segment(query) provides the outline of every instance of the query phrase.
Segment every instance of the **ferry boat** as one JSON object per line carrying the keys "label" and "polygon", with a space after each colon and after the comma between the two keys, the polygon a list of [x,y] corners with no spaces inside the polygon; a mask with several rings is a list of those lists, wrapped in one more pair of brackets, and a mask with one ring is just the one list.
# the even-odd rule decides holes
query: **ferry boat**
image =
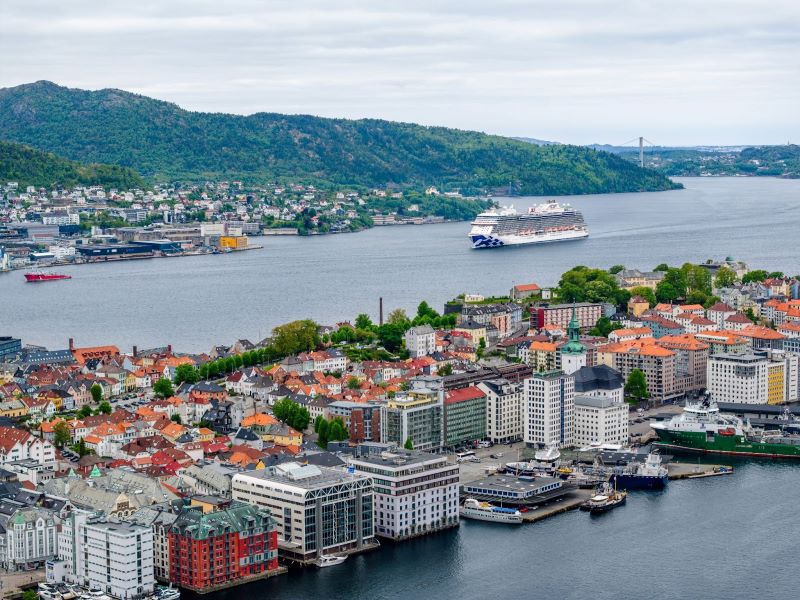
{"label": "ferry boat", "polygon": [[521,511],[515,509],[499,507],[486,502],[480,502],[473,498],[467,498],[462,506],[459,507],[459,515],[463,518],[502,523],[518,524],[523,522]]}
{"label": "ferry boat", "polygon": [[24,273],[27,282],[39,282],[59,280],[71,279],[70,275],[63,274],[49,273],[40,272],[36,273],[30,272],[32,273]]}
{"label": "ferry boat", "polygon": [[610,480],[616,487],[626,490],[660,490],[665,488],[668,482],[668,469],[662,465],[661,456],[656,452],[650,452],[644,462],[636,462],[630,463],[625,467],[615,470],[611,475]]}
{"label": "ferry boat", "polygon": [[526,213],[520,213],[512,206],[496,208],[480,213],[473,222],[469,235],[473,248],[482,249],[508,246],[573,240],[586,238],[589,234],[581,212],[566,204],[562,205],[556,202],[550,202],[530,207]]}
{"label": "ferry boat", "polygon": [[580,506],[581,510],[587,511],[593,514],[598,514],[603,513],[625,504],[627,497],[627,492],[623,491],[618,491],[607,483],[599,487],[596,494]]}
{"label": "ferry boat", "polygon": [[707,395],[700,403],[687,404],[682,413],[666,421],[650,423],[658,438],[654,444],[660,447],[693,452],[775,458],[800,458],[800,434],[790,433],[786,427],[770,431],[753,428],[750,423],[734,415],[721,414],[717,405]]}

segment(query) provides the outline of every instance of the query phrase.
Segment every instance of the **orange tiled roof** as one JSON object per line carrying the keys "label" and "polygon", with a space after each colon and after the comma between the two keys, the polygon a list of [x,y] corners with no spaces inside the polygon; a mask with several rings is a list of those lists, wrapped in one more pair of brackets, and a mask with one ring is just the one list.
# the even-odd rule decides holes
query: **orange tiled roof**
{"label": "orange tiled roof", "polygon": [[751,325],[740,330],[737,334],[743,337],[766,340],[781,340],[786,338],[786,336],[770,328],[761,326]]}

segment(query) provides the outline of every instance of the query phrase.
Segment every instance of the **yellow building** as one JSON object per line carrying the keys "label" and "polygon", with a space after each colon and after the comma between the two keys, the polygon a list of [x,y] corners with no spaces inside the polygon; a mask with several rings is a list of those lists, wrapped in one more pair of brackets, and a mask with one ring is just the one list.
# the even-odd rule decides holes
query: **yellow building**
{"label": "yellow building", "polygon": [[536,341],[531,343],[528,358],[528,364],[532,366],[534,371],[548,371],[556,368],[557,347],[555,343]]}
{"label": "yellow building", "polygon": [[784,378],[785,366],[783,362],[768,365],[767,377],[768,381],[768,404],[781,404],[785,402],[784,385]]}
{"label": "yellow building", "polygon": [[248,240],[247,236],[221,236],[219,242],[220,248],[228,248],[236,250],[246,249],[248,246]]}
{"label": "yellow building", "polygon": [[478,347],[481,339],[486,340],[487,334],[486,326],[474,322],[466,323],[456,326],[453,330],[455,332],[460,332],[469,336],[474,347]]}
{"label": "yellow building", "polygon": [[272,442],[278,446],[301,446],[303,442],[303,434],[282,423],[268,426],[261,435],[262,440]]}
{"label": "yellow building", "polygon": [[28,414],[28,407],[19,399],[10,399],[0,402],[0,417],[15,418],[22,417]]}
{"label": "yellow building", "polygon": [[638,296],[634,296],[629,300],[627,305],[629,313],[636,317],[640,316],[650,308],[649,302],[640,296],[636,295]]}

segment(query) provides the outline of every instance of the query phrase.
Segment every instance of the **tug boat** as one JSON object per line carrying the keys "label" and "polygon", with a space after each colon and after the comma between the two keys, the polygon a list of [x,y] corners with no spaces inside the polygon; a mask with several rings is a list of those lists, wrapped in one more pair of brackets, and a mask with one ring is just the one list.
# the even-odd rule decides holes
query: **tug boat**
{"label": "tug boat", "polygon": [[590,512],[592,514],[601,514],[626,503],[627,492],[623,491],[618,491],[607,483],[599,487],[596,494],[580,506],[581,510]]}

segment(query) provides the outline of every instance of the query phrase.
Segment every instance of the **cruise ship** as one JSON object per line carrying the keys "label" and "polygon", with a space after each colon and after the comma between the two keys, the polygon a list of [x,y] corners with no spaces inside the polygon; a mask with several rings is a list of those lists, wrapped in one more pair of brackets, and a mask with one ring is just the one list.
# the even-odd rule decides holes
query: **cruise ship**
{"label": "cruise ship", "polygon": [[469,235],[473,248],[480,249],[516,245],[574,240],[589,237],[582,213],[568,205],[562,205],[556,202],[552,202],[531,206],[526,213],[519,212],[512,206],[495,208],[479,214],[473,222]]}

